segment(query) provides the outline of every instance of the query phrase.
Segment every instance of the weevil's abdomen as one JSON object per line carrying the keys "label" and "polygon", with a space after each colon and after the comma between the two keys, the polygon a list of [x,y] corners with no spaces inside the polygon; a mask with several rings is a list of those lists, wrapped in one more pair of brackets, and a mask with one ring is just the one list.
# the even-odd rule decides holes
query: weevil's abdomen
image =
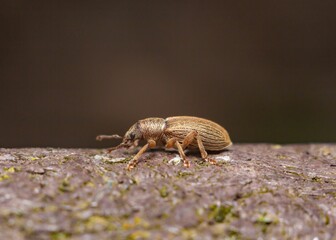
{"label": "weevil's abdomen", "polygon": [[[166,118],[166,123],[165,136],[169,138],[174,137],[178,139],[178,141],[182,143],[187,134],[194,130],[196,130],[199,134],[201,136],[202,142],[206,150],[215,151],[223,150],[232,144],[231,140],[227,131],[223,127],[216,123],[206,119],[196,117],[186,116],[178,116]],[[194,140],[190,147],[197,147],[197,142],[198,141]]]}

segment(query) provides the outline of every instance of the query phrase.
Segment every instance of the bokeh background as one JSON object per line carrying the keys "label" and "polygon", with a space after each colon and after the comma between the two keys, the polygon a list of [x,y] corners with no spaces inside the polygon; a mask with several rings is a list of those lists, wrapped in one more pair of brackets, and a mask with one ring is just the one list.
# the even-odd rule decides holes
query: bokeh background
{"label": "bokeh background", "polygon": [[336,1],[293,0],[275,1],[61,1],[40,1],[2,0],[0,4],[1,49],[0,66],[0,147],[103,147],[114,145],[118,141],[96,142],[95,135],[105,133],[124,133],[136,120],[148,117],[164,117],[178,115],[194,115],[214,120],[227,128],[234,142],[266,142],[279,143],[308,142],[336,142]]}

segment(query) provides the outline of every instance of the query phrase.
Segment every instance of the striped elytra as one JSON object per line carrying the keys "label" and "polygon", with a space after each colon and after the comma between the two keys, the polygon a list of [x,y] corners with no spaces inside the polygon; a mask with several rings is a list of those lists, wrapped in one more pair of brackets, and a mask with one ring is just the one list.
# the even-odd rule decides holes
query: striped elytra
{"label": "striped elytra", "polygon": [[[216,151],[222,150],[228,147],[232,144],[228,133],[223,127],[216,123],[212,121],[203,118],[188,116],[178,116],[174,117],[170,117],[166,118],[166,124],[164,132],[164,135],[168,138],[174,137],[178,139],[179,142],[182,142],[189,132],[193,131],[197,131],[200,136],[205,149],[205,150]],[[197,148],[197,143],[196,138],[189,146],[189,148]]]}

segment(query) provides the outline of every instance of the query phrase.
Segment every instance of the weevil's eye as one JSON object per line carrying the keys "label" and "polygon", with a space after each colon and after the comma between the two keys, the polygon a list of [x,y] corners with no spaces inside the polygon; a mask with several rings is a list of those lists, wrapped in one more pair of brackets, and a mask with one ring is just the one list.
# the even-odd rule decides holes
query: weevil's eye
{"label": "weevil's eye", "polygon": [[130,138],[132,141],[135,137],[135,134],[134,133],[130,133]]}

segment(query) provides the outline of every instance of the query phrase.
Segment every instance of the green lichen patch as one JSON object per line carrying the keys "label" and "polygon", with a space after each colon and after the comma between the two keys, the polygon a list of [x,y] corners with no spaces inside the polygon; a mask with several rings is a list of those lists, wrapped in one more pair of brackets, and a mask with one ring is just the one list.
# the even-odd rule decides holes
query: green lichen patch
{"label": "green lichen patch", "polygon": [[257,222],[255,223],[268,225],[274,223],[275,221],[274,217],[272,217],[268,214],[266,213],[262,213],[257,217],[256,221]]}
{"label": "green lichen patch", "polygon": [[213,221],[218,223],[222,223],[231,212],[233,208],[233,206],[229,205],[220,205],[214,204],[209,207],[209,211],[208,218]]}
{"label": "green lichen patch", "polygon": [[124,230],[144,229],[151,227],[150,226],[150,224],[144,219],[138,216],[135,217],[128,220],[127,219],[122,222],[121,228]]}
{"label": "green lichen patch", "polygon": [[65,155],[61,161],[61,164],[65,163],[69,161],[74,160],[74,156],[70,155],[67,155],[66,157]]}
{"label": "green lichen patch", "polygon": [[11,178],[12,178],[13,174],[17,172],[21,171],[21,167],[15,167],[11,166],[9,167],[5,167],[4,166],[3,171],[0,175],[0,182],[3,181],[7,180]]}
{"label": "green lichen patch", "polygon": [[267,231],[269,226],[272,225],[278,224],[279,220],[277,216],[275,216],[272,214],[265,212],[259,214],[255,221],[255,224],[259,225],[261,228],[263,233],[265,234]]}
{"label": "green lichen patch", "polygon": [[85,222],[86,228],[87,230],[91,232],[106,230],[109,229],[107,228],[113,229],[114,227],[112,224],[112,228],[111,228],[111,224],[109,219],[107,217],[99,216],[92,216]]}
{"label": "green lichen patch", "polygon": [[65,192],[73,192],[74,190],[74,186],[71,185],[69,178],[64,178],[59,185],[58,189],[60,190],[58,191]]}
{"label": "green lichen patch", "polygon": [[180,178],[185,178],[191,176],[195,175],[194,174],[193,172],[181,170],[177,172],[177,177]]}
{"label": "green lichen patch", "polygon": [[[234,229],[230,228],[232,229],[228,229],[226,232],[227,236],[223,239],[226,240],[238,240],[243,239],[241,233],[238,230]],[[244,239],[248,239],[250,238],[246,238],[246,236]]]}
{"label": "green lichen patch", "polygon": [[146,239],[150,239],[151,234],[150,231],[141,230],[137,230],[133,232],[126,237],[126,240],[137,240]]}
{"label": "green lichen patch", "polygon": [[6,167],[5,166],[4,171],[8,173],[12,173],[20,171],[20,168],[14,167]]}
{"label": "green lichen patch", "polygon": [[71,234],[70,233],[60,232],[53,232],[51,233],[50,234],[50,239],[53,240],[66,240],[71,238]]}
{"label": "green lichen patch", "polygon": [[167,187],[168,186],[164,186],[160,188],[159,191],[160,195],[162,198],[166,198],[169,194]]}
{"label": "green lichen patch", "polygon": [[320,183],[323,182],[323,178],[316,176],[314,176],[310,179],[314,182]]}
{"label": "green lichen patch", "polygon": [[282,160],[286,160],[290,158],[286,155],[284,154],[283,154],[278,154],[276,155],[277,159]]}
{"label": "green lichen patch", "polygon": [[7,174],[1,174],[0,177],[0,182],[6,180],[10,179],[10,176]]}

